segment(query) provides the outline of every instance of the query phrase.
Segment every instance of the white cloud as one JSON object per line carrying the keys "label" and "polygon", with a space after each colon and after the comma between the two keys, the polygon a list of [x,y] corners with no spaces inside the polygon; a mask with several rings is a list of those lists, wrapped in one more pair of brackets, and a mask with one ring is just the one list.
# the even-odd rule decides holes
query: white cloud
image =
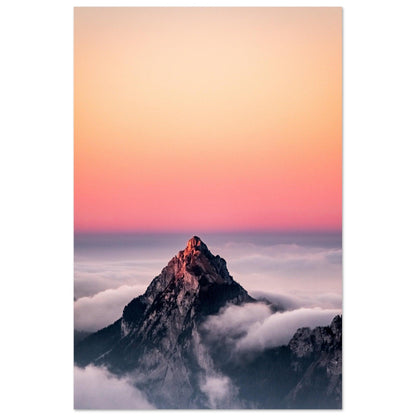
{"label": "white cloud", "polygon": [[110,288],[114,289],[123,285],[148,285],[151,280],[157,275],[166,263],[159,260],[143,259],[136,261],[125,260],[123,261],[110,261],[104,258],[99,260],[94,259],[88,260],[82,260],[76,259],[74,269],[74,295],[76,299],[83,297],[94,295],[102,291]]}
{"label": "white cloud", "polygon": [[335,247],[307,246],[295,244],[277,244],[265,246],[256,244],[234,243],[225,246],[219,254],[227,260],[230,273],[247,290],[262,290],[272,292],[282,292],[295,291],[299,289],[313,293],[327,292],[342,293],[342,249]]}
{"label": "white cloud", "polygon": [[258,322],[262,322],[272,313],[269,307],[262,303],[248,303],[243,306],[231,305],[221,310],[220,314],[209,317],[202,327],[219,337],[235,337],[244,334],[250,326]]}
{"label": "white cloud", "polygon": [[296,291],[296,293],[273,293],[261,291],[250,291],[250,295],[256,299],[265,299],[274,304],[282,307],[286,310],[291,310],[298,309],[302,307],[309,308],[314,308],[316,307],[324,309],[342,309],[342,294],[330,292],[326,293],[306,292]]}
{"label": "white cloud", "polygon": [[[256,235],[231,235],[213,235],[201,236],[214,254],[218,254],[227,261],[230,273],[247,290],[261,290],[280,293],[299,289],[316,293],[325,292],[342,293],[342,251],[339,238],[332,238],[327,241],[318,235],[311,240],[305,237],[260,234]],[[152,278],[156,277],[174,254],[186,244],[187,237],[169,236],[155,238],[155,236],[115,236],[113,242],[104,237],[95,236],[87,245],[77,242],[75,253],[75,298],[90,296],[106,289],[116,288],[122,285],[149,284]],[[103,237],[106,243],[101,241]]]}
{"label": "white cloud", "polygon": [[124,285],[116,289],[109,289],[101,292],[91,297],[84,297],[80,298],[74,302],[74,324],[76,330],[94,331],[100,329],[110,324],[121,317],[124,306],[128,303],[135,297],[144,292],[145,285],[128,286]]}
{"label": "white cloud", "polygon": [[229,398],[234,396],[234,387],[231,381],[228,377],[220,375],[206,376],[200,384],[200,388],[203,393],[207,396],[210,408],[216,409],[217,408],[225,408],[230,407],[231,399]]}
{"label": "white cloud", "polygon": [[240,306],[231,305],[221,310],[219,314],[208,318],[203,325],[203,329],[207,335],[208,342],[212,342],[216,343],[221,342],[226,346],[230,347],[233,352],[259,351],[269,348],[287,344],[298,328],[303,327],[309,327],[324,326],[329,324],[336,314],[342,313],[340,309],[302,308],[290,311],[273,313],[267,305],[261,304],[249,304],[251,303]]}
{"label": "white cloud", "polygon": [[310,309],[303,308],[297,310],[280,313],[276,313],[270,316],[261,322],[258,322],[250,326],[245,336],[238,340],[236,344],[236,349],[242,351],[258,351],[269,348],[287,344],[290,340],[298,328],[303,327],[309,327],[313,328],[319,326],[324,326],[329,325],[333,318],[342,311],[338,310]]}
{"label": "white cloud", "polygon": [[131,381],[127,378],[118,378],[110,374],[105,368],[92,366],[91,365],[83,369],[76,367],[74,369],[74,409],[150,409],[154,408],[147,400],[144,394],[133,386]]}
{"label": "white cloud", "polygon": [[239,406],[237,398],[238,396],[238,390],[233,384],[230,378],[224,375],[216,369],[208,350],[205,345],[201,342],[200,332],[196,331],[193,334],[193,342],[197,360],[199,366],[202,371],[199,378],[199,386],[201,390],[205,395],[207,399],[207,403],[210,408],[238,408]]}

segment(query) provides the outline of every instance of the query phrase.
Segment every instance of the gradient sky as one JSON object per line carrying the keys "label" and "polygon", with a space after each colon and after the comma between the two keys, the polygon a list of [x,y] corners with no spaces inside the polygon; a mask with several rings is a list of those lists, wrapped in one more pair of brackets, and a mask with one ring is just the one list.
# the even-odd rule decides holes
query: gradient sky
{"label": "gradient sky", "polygon": [[75,83],[74,99],[75,231],[118,231],[243,230],[340,230],[342,221],[342,8],[75,8],[74,73]]}

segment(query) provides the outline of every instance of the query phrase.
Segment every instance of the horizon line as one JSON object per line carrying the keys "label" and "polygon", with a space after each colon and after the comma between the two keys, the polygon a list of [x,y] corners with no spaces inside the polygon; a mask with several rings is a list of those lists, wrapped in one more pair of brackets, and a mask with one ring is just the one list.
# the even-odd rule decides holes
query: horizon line
{"label": "horizon line", "polygon": [[160,230],[138,229],[128,230],[122,229],[116,230],[118,229],[73,229],[73,235],[90,234],[151,234],[155,235],[178,234],[188,234],[192,235],[205,234],[237,234],[252,233],[267,234],[280,233],[305,234],[324,233],[329,234],[342,233],[342,228],[319,228],[313,229],[308,228],[304,229],[237,229],[207,230]]}

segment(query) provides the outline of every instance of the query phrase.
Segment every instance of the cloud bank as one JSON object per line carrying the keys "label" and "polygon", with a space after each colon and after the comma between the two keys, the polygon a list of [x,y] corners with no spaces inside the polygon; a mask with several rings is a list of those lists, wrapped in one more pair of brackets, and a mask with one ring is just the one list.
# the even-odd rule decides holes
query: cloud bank
{"label": "cloud bank", "polygon": [[231,244],[220,251],[221,255],[227,260],[230,272],[242,286],[249,290],[261,290],[271,292],[292,292],[300,289],[306,292],[316,293],[329,292],[340,293],[342,289],[342,249],[334,247],[319,247],[303,246],[296,244],[279,244],[263,247],[258,245],[238,244]]}
{"label": "cloud bank", "polygon": [[287,344],[295,333],[298,328],[324,326],[329,325],[335,315],[342,313],[340,309],[303,308],[290,311],[273,313],[269,306],[264,304],[246,304],[241,306],[231,305],[221,310],[219,314],[209,317],[204,323],[202,327],[207,336],[208,342],[215,343],[222,342],[234,352],[257,352],[262,350]]}
{"label": "cloud bank", "polygon": [[76,259],[75,263],[74,276],[75,287],[74,288],[74,296],[76,300],[82,297],[92,296],[102,291],[109,289],[114,289],[124,285],[135,285],[139,284],[147,286],[150,282],[161,270],[167,261],[160,261],[144,259],[137,261],[124,260],[122,261],[111,261],[104,258],[100,259],[81,260]]}
{"label": "cloud bank", "polygon": [[122,286],[116,289],[109,289],[101,292],[91,297],[83,297],[74,302],[74,326],[76,330],[95,331],[107,326],[116,320],[121,317],[124,306],[134,298],[145,291],[145,285],[138,285],[134,286]]}
{"label": "cloud bank", "polygon": [[331,310],[309,309],[303,308],[297,310],[280,313],[276,313],[268,317],[262,322],[258,322],[248,328],[246,335],[239,340],[236,345],[237,350],[248,351],[258,351],[287,344],[293,336],[298,328],[303,327],[309,327],[313,328],[319,326],[324,326],[329,325],[332,320],[341,311],[337,310]]}
{"label": "cloud bank", "polygon": [[77,367],[74,368],[74,409],[152,409],[154,408],[147,400],[144,394],[133,386],[131,382],[128,378],[118,378],[112,375],[104,367],[97,367],[89,365],[84,369]]}
{"label": "cloud bank", "polygon": [[[342,309],[342,248],[340,235],[312,234],[246,233],[200,235],[214,254],[218,254],[227,260],[229,272],[254,298],[265,298],[287,310],[305,308]],[[79,330],[94,331],[109,325],[121,316],[124,306],[133,298],[143,293],[153,278],[158,275],[170,259],[180,249],[184,247],[190,235],[95,235],[75,236],[75,328]]]}
{"label": "cloud bank", "polygon": [[327,293],[303,292],[280,294],[261,291],[250,291],[250,295],[256,299],[261,300],[266,300],[275,305],[286,310],[291,310],[303,308],[341,309],[342,307],[342,294],[330,292]]}
{"label": "cloud bank", "polygon": [[[297,234],[286,235],[279,233],[255,233],[243,234],[239,233],[199,235],[213,252],[226,259],[230,273],[247,290],[258,290],[281,293],[300,289],[320,293],[325,292],[342,293],[342,251],[340,235],[312,234],[303,235]],[[148,284],[177,252],[185,247],[187,241],[191,235],[128,235],[107,235],[75,236],[75,298],[91,296],[101,291],[123,285]]]}

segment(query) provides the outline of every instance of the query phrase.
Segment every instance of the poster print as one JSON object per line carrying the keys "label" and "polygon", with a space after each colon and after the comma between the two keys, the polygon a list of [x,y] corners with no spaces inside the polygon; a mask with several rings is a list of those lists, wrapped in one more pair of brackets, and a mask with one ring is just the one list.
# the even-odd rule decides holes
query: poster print
{"label": "poster print", "polygon": [[78,409],[227,409],[342,408],[342,8],[74,8],[74,239],[75,243],[74,314],[74,407]]}

